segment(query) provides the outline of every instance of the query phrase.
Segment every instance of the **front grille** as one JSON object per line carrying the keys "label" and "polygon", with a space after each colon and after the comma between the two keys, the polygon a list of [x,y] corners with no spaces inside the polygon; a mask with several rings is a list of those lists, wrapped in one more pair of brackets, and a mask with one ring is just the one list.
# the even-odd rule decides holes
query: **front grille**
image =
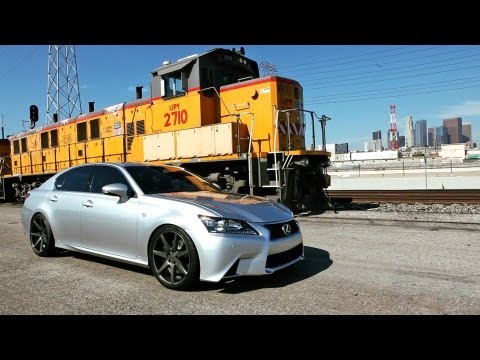
{"label": "front grille", "polygon": [[290,262],[296,259],[301,256],[302,256],[303,252],[303,244],[300,244],[295,247],[291,249],[281,253],[270,255],[267,257],[266,268],[275,268]]}
{"label": "front grille", "polygon": [[[271,224],[265,225],[264,226],[269,229],[271,234],[270,236],[270,240],[274,240],[280,238],[281,238],[292,235],[298,232],[299,228],[295,220],[292,220],[287,222],[275,224]],[[286,235],[282,229],[282,227],[286,224],[290,225],[291,230],[290,234]]]}

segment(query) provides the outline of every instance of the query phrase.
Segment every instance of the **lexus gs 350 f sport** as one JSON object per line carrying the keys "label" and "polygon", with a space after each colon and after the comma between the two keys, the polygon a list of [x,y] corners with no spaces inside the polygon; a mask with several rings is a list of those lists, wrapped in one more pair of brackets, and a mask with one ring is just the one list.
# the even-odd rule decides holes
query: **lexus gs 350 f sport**
{"label": "lexus gs 350 f sport", "polygon": [[269,274],[293,264],[304,258],[302,234],[293,214],[287,207],[260,197],[221,192],[211,183],[198,176],[179,167],[128,163],[95,163],[76,166],[63,171],[50,178],[39,187],[29,192],[22,209],[22,226],[35,254],[42,256],[53,255],[58,248],[85,253],[150,268],[159,282],[167,288],[181,290],[193,287],[199,280],[217,282],[225,278],[247,275],[258,275]]}

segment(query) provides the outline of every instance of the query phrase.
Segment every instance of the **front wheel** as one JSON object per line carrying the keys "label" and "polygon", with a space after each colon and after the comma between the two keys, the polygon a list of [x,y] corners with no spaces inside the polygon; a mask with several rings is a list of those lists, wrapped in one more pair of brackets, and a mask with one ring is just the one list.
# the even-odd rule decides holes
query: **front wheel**
{"label": "front wheel", "polygon": [[148,248],[149,265],[156,278],[161,284],[170,289],[179,290],[185,290],[194,286],[199,280],[199,262],[197,250],[193,242],[189,236],[184,230],[172,225],[167,225],[157,230],[154,234]]}
{"label": "front wheel", "polygon": [[36,255],[43,257],[49,256],[53,255],[55,249],[54,244],[54,237],[52,233],[50,225],[44,215],[40,214],[35,214],[31,221],[30,230],[30,242],[33,250]]}

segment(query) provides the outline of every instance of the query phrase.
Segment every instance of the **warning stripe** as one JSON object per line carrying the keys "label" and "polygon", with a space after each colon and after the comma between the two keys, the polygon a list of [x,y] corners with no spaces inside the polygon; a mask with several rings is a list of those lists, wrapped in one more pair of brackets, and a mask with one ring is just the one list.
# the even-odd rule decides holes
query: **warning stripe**
{"label": "warning stripe", "polygon": [[[290,135],[304,135],[304,128],[302,124],[298,123],[291,123],[289,124],[290,128]],[[279,122],[279,126],[280,134],[283,135],[288,135],[287,128],[287,123],[285,122]]]}

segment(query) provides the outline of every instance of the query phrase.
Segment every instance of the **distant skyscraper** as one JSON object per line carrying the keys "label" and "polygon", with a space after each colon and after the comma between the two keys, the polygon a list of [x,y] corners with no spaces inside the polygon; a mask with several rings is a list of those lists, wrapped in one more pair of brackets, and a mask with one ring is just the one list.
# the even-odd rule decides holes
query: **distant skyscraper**
{"label": "distant skyscraper", "polygon": [[405,136],[400,136],[398,137],[399,141],[399,146],[401,147],[405,147],[405,138],[406,140]]}
{"label": "distant skyscraper", "polygon": [[427,124],[426,120],[419,120],[415,122],[415,127],[414,131],[415,137],[415,146],[423,147],[427,146]]}
{"label": "distant skyscraper", "polygon": [[366,141],[365,143],[364,141],[364,150],[365,152],[369,151],[371,147],[371,143],[370,141]]}
{"label": "distant skyscraper", "polygon": [[466,124],[462,124],[462,128],[463,142],[473,141],[472,140],[472,134],[471,123],[464,123]]}
{"label": "distant skyscraper", "polygon": [[447,127],[448,137],[448,144],[451,144],[462,143],[463,139],[462,134],[462,118],[458,117],[454,118],[446,119],[443,120],[443,126]]}
{"label": "distant skyscraper", "polygon": [[413,117],[411,116],[407,116],[406,119],[405,141],[405,146],[408,147],[413,147],[415,143],[414,142],[414,132]]}
{"label": "distant skyscraper", "polygon": [[434,145],[434,128],[428,128],[428,146],[433,147]]}
{"label": "distant skyscraper", "polygon": [[377,131],[372,132],[372,144],[371,149],[375,151],[382,151],[382,137],[381,130],[377,130]]}
{"label": "distant skyscraper", "polygon": [[435,149],[440,149],[442,144],[446,144],[448,140],[448,135],[447,128],[444,126],[439,126],[434,128],[434,145]]}

